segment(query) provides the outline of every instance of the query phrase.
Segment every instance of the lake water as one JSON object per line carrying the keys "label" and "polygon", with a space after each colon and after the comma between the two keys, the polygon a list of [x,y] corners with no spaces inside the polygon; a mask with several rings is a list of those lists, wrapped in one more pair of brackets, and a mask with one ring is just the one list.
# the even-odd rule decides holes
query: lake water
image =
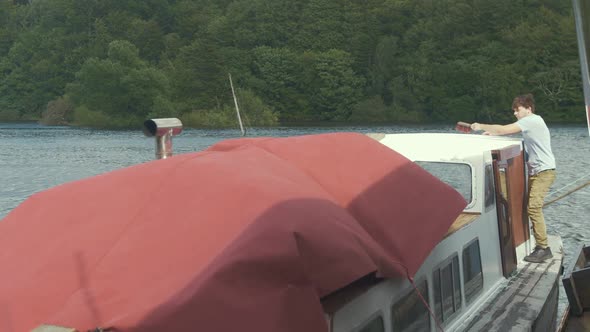
{"label": "lake water", "polygon": [[[154,159],[154,139],[145,137],[141,131],[110,131],[63,127],[50,127],[33,124],[0,124],[0,220],[21,202],[34,193],[60,184]],[[590,140],[586,126],[550,126],[553,150],[557,160],[558,175],[548,198],[556,197],[578,185],[590,181]],[[549,233],[561,235],[566,253],[566,266],[569,261],[569,255],[582,243],[590,244],[590,185],[544,208]],[[279,137],[340,131],[397,133],[402,132],[453,132],[453,126],[387,126],[381,127],[285,128],[251,129],[248,136],[270,136]],[[202,150],[223,139],[239,137],[239,130],[205,130],[187,129],[173,139],[174,154]],[[561,305],[567,301],[561,289]]]}

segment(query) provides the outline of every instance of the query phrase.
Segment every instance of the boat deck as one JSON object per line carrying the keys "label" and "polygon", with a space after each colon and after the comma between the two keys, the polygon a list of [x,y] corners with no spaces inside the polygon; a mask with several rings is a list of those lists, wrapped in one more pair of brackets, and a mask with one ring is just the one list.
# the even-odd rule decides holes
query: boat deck
{"label": "boat deck", "polygon": [[462,326],[459,330],[468,331],[497,331],[501,332],[508,331],[530,331],[533,324],[533,331],[554,331],[556,323],[559,279],[563,258],[563,249],[560,237],[556,236],[549,236],[549,244],[553,252],[553,258],[539,264],[519,261],[517,275],[509,280],[506,287],[489,298],[484,305],[482,310]]}
{"label": "boat deck", "polygon": [[590,331],[590,313],[586,313],[580,317],[572,315],[568,316],[567,321],[567,325],[560,331],[567,332],[585,332]]}

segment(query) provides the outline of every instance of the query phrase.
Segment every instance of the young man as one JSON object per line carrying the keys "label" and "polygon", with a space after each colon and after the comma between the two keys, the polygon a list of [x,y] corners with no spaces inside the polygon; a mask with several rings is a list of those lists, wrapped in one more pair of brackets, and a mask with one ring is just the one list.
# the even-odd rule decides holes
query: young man
{"label": "young man", "polygon": [[522,132],[526,152],[528,156],[529,190],[529,200],[527,209],[532,225],[536,246],[532,253],[525,257],[524,261],[539,263],[553,256],[547,241],[546,227],[542,210],[545,197],[556,176],[555,169],[556,165],[554,156],[551,149],[550,134],[547,126],[542,118],[535,114],[534,100],[532,94],[527,94],[515,97],[512,104],[512,109],[517,119],[514,123],[506,125],[496,125],[473,123],[470,128],[476,131],[483,130],[485,135],[507,135]]}

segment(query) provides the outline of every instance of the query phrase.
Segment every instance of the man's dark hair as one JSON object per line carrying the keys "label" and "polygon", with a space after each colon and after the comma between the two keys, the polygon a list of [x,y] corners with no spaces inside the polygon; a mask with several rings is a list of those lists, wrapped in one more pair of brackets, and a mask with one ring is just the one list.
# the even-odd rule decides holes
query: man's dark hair
{"label": "man's dark hair", "polygon": [[520,106],[527,108],[529,108],[530,107],[532,112],[535,113],[535,104],[533,95],[529,93],[530,94],[521,95],[514,98],[512,105],[512,109],[515,110]]}

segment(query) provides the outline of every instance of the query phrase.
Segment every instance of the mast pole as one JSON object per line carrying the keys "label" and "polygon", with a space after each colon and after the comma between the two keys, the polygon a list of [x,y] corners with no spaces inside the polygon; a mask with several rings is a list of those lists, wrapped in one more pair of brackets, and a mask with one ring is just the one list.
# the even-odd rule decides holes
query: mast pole
{"label": "mast pole", "polygon": [[[587,21],[590,14],[590,8],[587,1],[582,8],[580,0],[573,0],[573,5],[579,52],[581,67],[581,71],[583,82],[583,86],[585,106],[586,116],[589,135],[590,137],[590,82],[589,65],[587,51],[587,47],[590,45],[586,45],[586,41],[590,38],[590,22],[582,20],[585,16]],[[586,32],[589,35],[585,35]]]}
{"label": "mast pole", "polygon": [[232,83],[231,73],[228,73],[229,79],[233,97],[234,102],[236,110],[238,120],[242,136],[245,136],[245,131],[241,118],[238,104],[234,89],[233,82]]}

